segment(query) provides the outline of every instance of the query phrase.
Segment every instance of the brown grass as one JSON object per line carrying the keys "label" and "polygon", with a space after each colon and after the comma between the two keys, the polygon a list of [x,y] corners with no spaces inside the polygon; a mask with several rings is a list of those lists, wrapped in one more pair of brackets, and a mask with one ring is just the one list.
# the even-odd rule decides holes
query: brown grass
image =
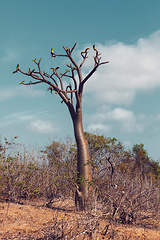
{"label": "brown grass", "polygon": [[[0,239],[55,239],[51,233],[53,233],[53,226],[61,231],[62,227],[68,235],[67,235],[58,239],[77,239],[77,240],[86,239],[110,239],[125,240],[129,239],[146,240],[144,239],[160,240],[160,229],[152,227],[153,228],[147,228],[130,225],[114,224],[109,227],[108,233],[104,237],[101,233],[106,224],[105,220],[96,221],[88,220],[90,218],[86,218],[87,214],[75,212],[73,200],[61,200],[54,202],[50,208],[44,206],[42,201],[35,201],[29,202],[22,205],[13,203],[7,203],[4,201],[0,201]],[[91,233],[92,228],[94,230],[94,234]],[[160,227],[160,223],[158,226]]]}

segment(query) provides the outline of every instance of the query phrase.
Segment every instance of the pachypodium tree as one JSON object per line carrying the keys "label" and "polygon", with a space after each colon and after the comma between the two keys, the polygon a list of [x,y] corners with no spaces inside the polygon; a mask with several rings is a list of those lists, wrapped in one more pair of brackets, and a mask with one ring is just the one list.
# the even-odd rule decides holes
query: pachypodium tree
{"label": "pachypodium tree", "polygon": [[[16,69],[13,73],[19,72],[31,78],[33,80],[28,82],[23,81],[18,84],[29,85],[44,83],[49,84],[48,90],[60,96],[61,102],[65,103],[69,111],[72,120],[75,138],[77,145],[77,188],[75,196],[75,200],[76,204],[80,210],[84,210],[86,201],[89,195],[90,188],[90,184],[92,179],[91,174],[90,159],[87,140],[85,138],[83,129],[82,116],[82,97],[85,84],[88,80],[96,71],[100,65],[107,64],[109,61],[101,62],[100,54],[93,44],[93,48],[95,52],[94,57],[93,67],[83,79],[82,73],[82,69],[83,65],[88,57],[89,48],[87,48],[83,51],[81,53],[82,60],[81,60],[80,64],[77,64],[72,55],[72,54],[77,44],[76,42],[72,48],[64,47],[63,45],[64,54],[58,54],[53,51],[53,48],[51,48],[51,55],[53,59],[57,57],[61,57],[65,58],[69,60],[69,64],[66,64],[67,67],[63,73],[59,73],[59,66],[55,66],[50,70],[52,71],[50,74],[46,72],[41,70],[41,59],[38,60],[34,59],[33,60],[37,66],[37,70],[29,68],[28,72],[23,72],[20,68],[18,63]],[[64,78],[71,79],[70,83],[65,88],[64,83]]]}

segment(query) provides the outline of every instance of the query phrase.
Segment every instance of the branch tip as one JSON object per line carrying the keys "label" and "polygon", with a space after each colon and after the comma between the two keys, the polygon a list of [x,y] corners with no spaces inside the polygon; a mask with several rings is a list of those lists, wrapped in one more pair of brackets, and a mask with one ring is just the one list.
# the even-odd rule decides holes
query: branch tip
{"label": "branch tip", "polygon": [[13,71],[13,74],[19,71],[19,64],[17,64],[16,69],[17,70]]}

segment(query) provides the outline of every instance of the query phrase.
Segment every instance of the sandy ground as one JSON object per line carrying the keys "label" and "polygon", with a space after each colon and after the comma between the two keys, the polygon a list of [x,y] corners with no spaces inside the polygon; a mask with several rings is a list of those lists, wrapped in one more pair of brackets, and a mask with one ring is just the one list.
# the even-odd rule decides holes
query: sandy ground
{"label": "sandy ground", "polygon": [[[80,213],[76,213],[74,207],[74,202],[65,200],[66,201],[58,201],[52,204],[51,208],[45,207],[42,201],[27,202],[23,205],[14,203],[7,203],[4,201],[0,201],[0,239],[35,239],[42,238],[49,230],[49,226],[55,225],[55,222],[62,222],[62,220],[69,222],[71,227],[74,226],[75,222],[82,217],[83,217]],[[134,239],[143,240],[147,239],[156,240],[160,240],[160,229],[154,229],[144,228],[136,226],[122,225],[118,225],[114,227],[115,233],[115,239]],[[84,239],[102,239],[104,237],[100,235],[89,236]],[[99,229],[102,229],[106,223],[103,219],[100,223]],[[79,234],[76,239],[80,240],[83,239],[83,234]],[[109,239],[106,235],[104,239]]]}

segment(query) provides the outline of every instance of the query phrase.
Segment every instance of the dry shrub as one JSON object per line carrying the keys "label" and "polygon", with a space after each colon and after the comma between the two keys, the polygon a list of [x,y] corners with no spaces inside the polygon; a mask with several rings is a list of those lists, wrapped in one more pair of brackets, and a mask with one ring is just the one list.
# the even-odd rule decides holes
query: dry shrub
{"label": "dry shrub", "polygon": [[[46,226],[43,230],[45,237],[40,239],[100,239],[104,237],[104,239],[116,239],[119,233],[116,229],[116,224],[127,224],[144,227],[157,227],[159,223],[160,209],[159,198],[160,200],[160,167],[158,163],[151,160],[144,149],[142,144],[138,145],[134,145],[132,150],[127,150],[114,138],[107,138],[94,134],[85,133],[87,139],[89,144],[89,149],[91,158],[90,163],[92,166],[92,173],[93,179],[91,183],[93,190],[88,200],[88,208],[87,212],[78,215],[70,221],[64,218],[59,221],[55,219],[54,224]],[[0,162],[0,196],[9,201],[22,203],[26,200],[42,199],[45,206],[51,207],[59,199],[72,199],[74,202],[74,195],[76,187],[76,148],[74,143],[69,139],[64,143],[55,141],[43,151],[38,151],[33,148],[27,149],[20,145],[14,143],[14,140],[9,142],[5,138],[5,145],[1,147]]]}

